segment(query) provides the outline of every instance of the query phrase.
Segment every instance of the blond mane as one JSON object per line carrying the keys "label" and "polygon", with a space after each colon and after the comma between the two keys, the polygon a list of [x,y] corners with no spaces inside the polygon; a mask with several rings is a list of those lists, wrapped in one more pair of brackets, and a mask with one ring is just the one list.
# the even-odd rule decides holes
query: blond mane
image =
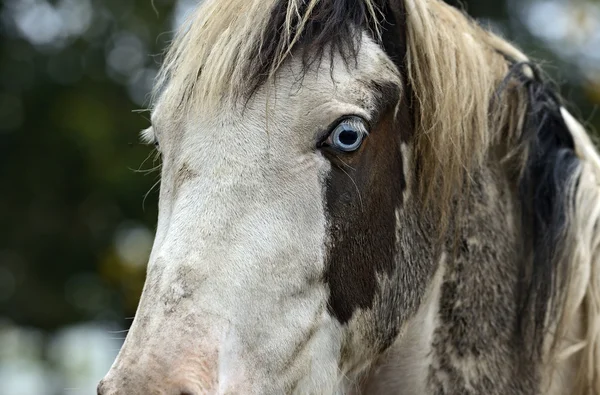
{"label": "blond mane", "polygon": [[567,244],[563,258],[569,267],[569,282],[565,290],[565,298],[561,315],[558,319],[556,332],[559,339],[550,356],[550,363],[553,367],[569,364],[576,367],[571,377],[575,382],[573,395],[600,395],[600,158],[591,140],[580,123],[575,120],[567,110],[563,109],[563,116],[575,142],[576,153],[581,162],[578,172],[573,175],[572,188],[572,205],[569,209],[569,233],[565,240]]}

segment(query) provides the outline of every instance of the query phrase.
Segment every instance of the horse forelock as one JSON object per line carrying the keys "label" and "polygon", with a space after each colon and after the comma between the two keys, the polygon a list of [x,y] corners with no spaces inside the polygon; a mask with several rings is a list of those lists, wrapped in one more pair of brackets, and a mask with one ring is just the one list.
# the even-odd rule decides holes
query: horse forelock
{"label": "horse forelock", "polygon": [[320,62],[325,51],[341,53],[347,63],[356,58],[362,32],[360,28],[367,26],[374,36],[379,36],[378,9],[373,0],[207,0],[198,6],[175,37],[159,74],[154,97],[168,103],[183,112],[186,107],[214,108],[227,103],[242,103],[267,81],[272,79],[277,71],[288,57],[297,54],[296,48],[301,47],[301,55],[306,69],[315,62]]}

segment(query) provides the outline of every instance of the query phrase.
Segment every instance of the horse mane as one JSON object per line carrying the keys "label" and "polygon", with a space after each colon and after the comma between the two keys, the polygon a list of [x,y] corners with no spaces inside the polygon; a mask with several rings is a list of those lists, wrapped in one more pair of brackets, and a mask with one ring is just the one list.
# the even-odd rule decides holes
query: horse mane
{"label": "horse mane", "polygon": [[561,257],[568,269],[568,281],[565,287],[561,313],[556,324],[556,337],[564,339],[562,346],[553,344],[555,362],[559,363],[570,358],[578,358],[575,389],[572,393],[578,395],[600,395],[600,157],[596,151],[592,142],[583,127],[566,109],[562,108],[561,111],[565,124],[573,139],[579,164],[572,175],[568,194],[569,198],[567,227],[565,233],[564,247]]}
{"label": "horse mane", "polygon": [[[410,104],[414,118],[414,157],[418,161],[417,178],[421,201],[435,208],[441,231],[447,228],[456,209],[456,194],[468,188],[472,172],[489,159],[490,150],[500,144],[517,147],[508,154],[520,163],[520,195],[533,251],[523,305],[532,311],[534,338],[541,339],[550,326],[555,332],[555,338],[574,336],[568,347],[556,340],[547,353],[564,358],[578,354],[581,364],[578,394],[600,393],[600,160],[581,125],[564,111],[557,96],[545,84],[525,55],[504,40],[482,28],[459,11],[438,0],[206,0],[189,18],[172,43],[158,76],[154,97],[183,117],[195,110],[216,111],[226,105],[232,108],[248,99],[262,86],[276,80],[277,72],[289,57],[299,57],[306,69],[338,52],[348,65],[357,55],[363,32],[367,31],[373,40],[380,42],[388,23],[384,10],[400,9],[406,35],[405,73],[406,84],[410,86],[413,97]],[[548,322],[548,316],[555,311],[560,315],[555,322]],[[575,321],[583,323],[578,333],[571,331]]]}

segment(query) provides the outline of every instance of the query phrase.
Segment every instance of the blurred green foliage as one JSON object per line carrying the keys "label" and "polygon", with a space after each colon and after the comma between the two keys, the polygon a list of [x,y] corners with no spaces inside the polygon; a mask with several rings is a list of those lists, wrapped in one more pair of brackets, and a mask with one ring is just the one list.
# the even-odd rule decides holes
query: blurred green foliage
{"label": "blurred green foliage", "polygon": [[[143,107],[143,98],[136,103],[130,91],[136,74],[145,67],[157,68],[156,60],[151,54],[158,54],[165,45],[163,32],[169,30],[172,4],[155,2],[154,9],[148,0],[89,1],[92,12],[88,30],[59,44],[51,42],[35,45],[13,25],[18,21],[7,21],[5,8],[0,57],[1,70],[0,119],[0,215],[2,226],[0,232],[0,316],[8,316],[18,323],[51,329],[82,319],[121,319],[132,312],[136,303],[135,296],[140,292],[143,269],[118,279],[119,270],[108,276],[106,265],[115,260],[114,244],[117,230],[128,223],[140,223],[152,229],[156,218],[156,193],[150,193],[143,209],[142,200],[157,178],[156,173],[145,176],[135,172],[152,151],[138,143],[138,132],[148,126],[147,115],[134,111]],[[136,70],[121,70],[110,67],[109,59],[117,50],[114,42],[124,35],[138,37],[147,53],[136,53],[122,44],[122,56],[142,56]],[[31,7],[40,7],[39,2],[31,2]],[[153,167],[150,159],[144,168]]]}
{"label": "blurred green foliage", "polygon": [[[192,1],[142,0],[6,0],[1,11],[0,76],[0,259],[0,314],[21,325],[30,325],[50,330],[81,320],[121,321],[134,313],[144,276],[144,265],[156,219],[157,190],[147,193],[157,180],[158,172],[141,173],[133,170],[154,168],[152,148],[138,144],[138,132],[149,125],[147,113],[135,111],[147,105],[148,89],[173,26],[173,19]],[[554,78],[565,85],[562,92],[580,108],[579,115],[591,125],[600,125],[600,120],[594,109],[600,98],[600,77],[565,56],[531,32],[514,8],[526,3],[515,0],[458,1],[473,15],[488,23],[548,65],[547,69]]]}

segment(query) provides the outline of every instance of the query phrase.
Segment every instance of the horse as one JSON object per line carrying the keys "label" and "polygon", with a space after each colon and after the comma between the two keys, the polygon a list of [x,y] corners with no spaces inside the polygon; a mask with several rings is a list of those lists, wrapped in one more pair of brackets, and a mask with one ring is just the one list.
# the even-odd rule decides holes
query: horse
{"label": "horse", "polygon": [[167,52],[153,90],[151,127],[142,133],[145,141],[155,144],[162,157],[158,224],[137,314],[117,359],[98,387],[98,395],[134,394],[504,394],[600,395],[600,157],[581,123],[576,120],[539,66],[513,45],[440,0],[204,0],[177,33]]}

